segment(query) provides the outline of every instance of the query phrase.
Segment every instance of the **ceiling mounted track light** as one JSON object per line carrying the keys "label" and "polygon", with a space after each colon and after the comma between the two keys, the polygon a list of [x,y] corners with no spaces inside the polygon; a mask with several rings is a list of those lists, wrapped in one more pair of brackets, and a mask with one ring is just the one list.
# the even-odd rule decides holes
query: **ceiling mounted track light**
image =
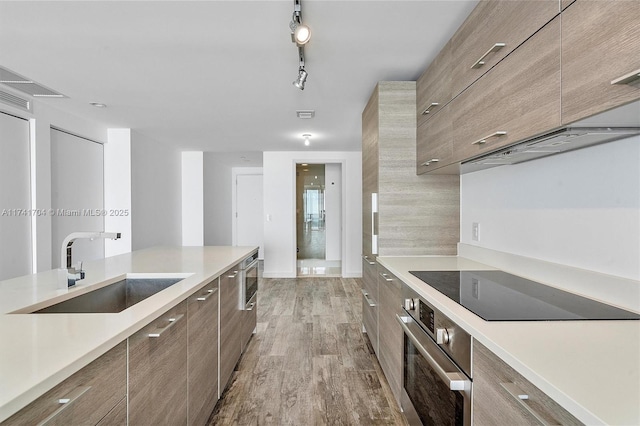
{"label": "ceiling mounted track light", "polygon": [[304,90],[306,80],[308,76],[305,66],[304,46],[310,39],[311,33],[309,27],[302,23],[301,8],[301,0],[294,0],[294,10],[289,27],[291,31],[291,41],[296,44],[298,48],[299,64],[299,69],[297,78],[292,84],[300,90]]}

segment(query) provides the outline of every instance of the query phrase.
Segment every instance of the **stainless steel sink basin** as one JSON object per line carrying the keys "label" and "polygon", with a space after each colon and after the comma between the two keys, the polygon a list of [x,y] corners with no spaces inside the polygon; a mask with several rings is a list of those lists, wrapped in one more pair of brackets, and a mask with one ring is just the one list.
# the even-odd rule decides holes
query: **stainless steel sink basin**
{"label": "stainless steel sink basin", "polygon": [[168,287],[186,278],[185,277],[157,278],[132,278],[128,277],[114,283],[33,312],[38,314],[45,313],[117,313],[122,311]]}

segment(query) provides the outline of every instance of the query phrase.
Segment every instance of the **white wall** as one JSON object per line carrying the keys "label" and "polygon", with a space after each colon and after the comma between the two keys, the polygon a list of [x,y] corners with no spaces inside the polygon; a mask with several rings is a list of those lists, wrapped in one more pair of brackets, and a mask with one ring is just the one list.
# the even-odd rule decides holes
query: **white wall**
{"label": "white wall", "polygon": [[204,245],[232,245],[232,168],[223,161],[217,157],[215,153],[205,152],[204,158]]}
{"label": "white wall", "polygon": [[362,273],[360,256],[362,249],[361,200],[362,195],[361,152],[265,152],[263,159],[264,193],[264,212],[265,216],[264,229],[264,277],[296,277],[295,170],[296,163],[341,163],[343,173],[342,188],[342,214],[343,220],[342,243],[342,268],[344,277],[359,277]]}
{"label": "white wall", "polygon": [[108,129],[108,141],[104,146],[104,207],[107,213],[104,219],[104,231],[121,233],[121,238],[117,240],[106,239],[104,242],[105,246],[105,257],[131,252],[132,242],[131,199],[131,129]]}
{"label": "white wall", "polygon": [[[494,168],[461,176],[461,242],[468,244],[636,280],[640,280],[640,136],[515,165]],[[480,223],[480,241],[473,241],[471,236],[472,222]]]}
{"label": "white wall", "polygon": [[182,246],[204,246],[204,191],[203,187],[204,183],[203,172],[203,152],[199,151],[190,151],[181,153],[182,169],[182,177],[181,181],[182,193]]}
{"label": "white wall", "polygon": [[325,195],[326,217],[325,225],[326,247],[325,256],[327,260],[341,260],[341,218],[342,214],[341,203],[342,188],[341,171],[341,164],[331,163],[325,165]]}
{"label": "white wall", "polygon": [[131,138],[132,200],[132,249],[137,250],[154,246],[181,246],[181,154],[176,148],[160,143],[133,130]]}

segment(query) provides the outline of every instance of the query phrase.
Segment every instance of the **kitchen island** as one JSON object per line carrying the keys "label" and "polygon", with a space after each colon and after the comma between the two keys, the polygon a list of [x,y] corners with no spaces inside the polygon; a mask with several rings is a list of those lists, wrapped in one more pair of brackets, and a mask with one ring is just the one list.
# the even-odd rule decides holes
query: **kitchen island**
{"label": "kitchen island", "polygon": [[[255,251],[257,247],[162,247],[143,250],[85,263],[86,278],[68,290],[59,280],[66,282],[66,271],[52,270],[0,282],[0,339],[2,346],[0,353],[0,421],[3,421],[55,386],[95,360],[200,289]],[[27,313],[88,292],[122,278],[128,274],[181,277],[185,279],[118,313],[82,314],[33,314]]]}
{"label": "kitchen island", "polygon": [[[413,275],[408,271],[495,269],[499,265],[483,260],[484,264],[460,257],[426,256],[422,257],[378,257],[377,261],[446,315],[474,338],[579,420],[585,424],[640,425],[640,320],[599,321],[592,320],[574,321],[486,321],[464,308]],[[538,265],[534,263],[534,267],[550,270],[556,268],[556,277],[566,277],[573,273],[583,277],[592,275],[594,281],[603,286],[618,279],[601,274],[575,271],[571,268],[554,265]],[[629,297],[636,297],[638,282],[632,280],[627,280]],[[547,279],[549,286],[554,282]]]}

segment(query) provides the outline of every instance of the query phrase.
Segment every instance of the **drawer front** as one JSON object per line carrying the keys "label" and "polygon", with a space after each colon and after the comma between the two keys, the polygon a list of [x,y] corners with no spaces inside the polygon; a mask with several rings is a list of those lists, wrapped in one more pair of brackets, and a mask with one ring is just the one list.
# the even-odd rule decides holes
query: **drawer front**
{"label": "drawer front", "polygon": [[187,420],[187,334],[187,302],[184,301],[165,313],[129,338],[129,423],[133,425],[142,424],[185,424]]}
{"label": "drawer front", "polygon": [[379,285],[379,295],[380,301],[378,315],[379,343],[379,357],[380,363],[396,401],[400,402],[401,391],[402,387],[403,357],[403,332],[396,319],[396,315],[402,315],[402,283],[399,279],[384,268],[380,266]]}
{"label": "drawer front", "polygon": [[[474,340],[473,349],[473,389],[474,399],[473,422],[476,426],[503,424],[532,425],[541,425],[543,421],[555,425],[579,425],[583,424],[535,386],[528,381],[480,343]],[[518,395],[527,395],[528,399],[521,399]]]}
{"label": "drawer front", "polygon": [[559,17],[551,22],[451,103],[455,113],[453,125],[454,143],[454,155],[457,161],[463,161],[511,144],[560,126],[560,21]]}
{"label": "drawer front", "polygon": [[123,398],[98,424],[98,426],[123,426],[127,425],[127,405],[126,398]]}
{"label": "drawer front", "polygon": [[373,261],[369,258],[367,259],[363,259],[363,288],[370,296],[374,301],[378,301],[377,269],[378,267],[377,262]]}
{"label": "drawer front", "polygon": [[[126,395],[126,341],[121,343],[52,389],[4,422],[3,425],[22,425],[39,424],[46,421],[48,425],[95,425],[113,409]],[[59,403],[60,399],[69,399],[65,404]]]}
{"label": "drawer front", "polygon": [[578,0],[562,13],[562,122],[567,124],[640,98],[640,78],[630,81],[624,80],[616,84],[611,83],[631,73],[637,77],[640,73],[640,1],[600,1]]}
{"label": "drawer front", "polygon": [[244,353],[250,340],[257,325],[257,314],[258,306],[257,297],[254,297],[252,304],[247,310],[242,311],[243,318],[242,325],[242,352]]}
{"label": "drawer front", "polygon": [[451,91],[454,97],[468,87],[558,14],[560,6],[558,0],[524,0],[520,1],[486,0],[481,1],[451,39],[452,48]]}
{"label": "drawer front", "polygon": [[219,395],[221,396],[223,392],[230,380],[236,365],[241,355],[241,342],[242,320],[240,308],[241,302],[241,285],[239,279],[239,264],[224,273],[220,278],[219,337]]}
{"label": "drawer front", "polygon": [[453,163],[453,148],[452,121],[451,106],[447,105],[432,119],[424,123],[417,128],[417,174],[421,174],[435,170]]}
{"label": "drawer front", "polygon": [[445,46],[417,81],[416,86],[417,126],[419,126],[433,117],[453,98],[451,91],[451,44],[447,43]]}
{"label": "drawer front", "polygon": [[201,290],[187,298],[188,308],[188,401],[189,407],[188,411],[189,425],[205,425],[218,398],[218,310],[219,298],[218,279],[216,279]]}
{"label": "drawer front", "polygon": [[362,305],[363,309],[362,316],[363,326],[366,332],[370,342],[376,354],[379,354],[378,339],[378,307],[368,296],[363,293],[362,298]]}

